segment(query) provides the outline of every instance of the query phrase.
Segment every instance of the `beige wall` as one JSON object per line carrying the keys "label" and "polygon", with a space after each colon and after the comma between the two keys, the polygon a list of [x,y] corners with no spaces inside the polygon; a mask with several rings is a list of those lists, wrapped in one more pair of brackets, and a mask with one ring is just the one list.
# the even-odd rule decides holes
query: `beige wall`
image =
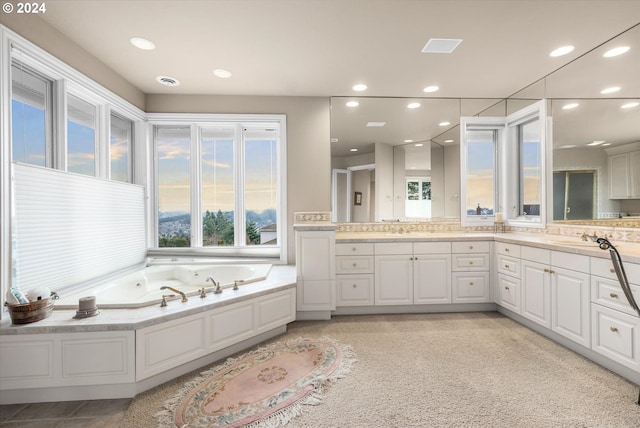
{"label": "beige wall", "polygon": [[287,122],[287,221],[289,225],[287,250],[289,263],[295,262],[295,252],[293,228],[293,213],[299,211],[331,211],[331,167],[330,144],[330,98],[315,97],[214,96],[210,95],[161,95],[149,94],[146,99],[147,113],[208,113],[285,114]]}
{"label": "beige wall", "polygon": [[144,93],[134,86],[87,51],[60,32],[37,15],[21,15],[14,13],[10,14],[0,13],[0,23],[21,36],[43,49],[62,61],[90,78],[137,107],[144,110]]}

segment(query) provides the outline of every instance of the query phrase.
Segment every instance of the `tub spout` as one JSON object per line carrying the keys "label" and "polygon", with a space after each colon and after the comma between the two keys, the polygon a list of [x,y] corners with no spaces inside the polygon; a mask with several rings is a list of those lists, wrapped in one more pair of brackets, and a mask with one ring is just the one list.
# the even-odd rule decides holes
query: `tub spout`
{"label": "tub spout", "polygon": [[170,290],[181,295],[182,297],[182,302],[187,302],[188,300],[184,292],[181,291],[169,286],[163,286],[159,288],[162,290],[168,289]]}
{"label": "tub spout", "polygon": [[222,290],[220,286],[220,283],[215,281],[213,278],[213,277],[210,276],[206,278],[206,282],[212,282],[215,287],[214,291],[213,292],[214,294],[218,294],[222,293]]}

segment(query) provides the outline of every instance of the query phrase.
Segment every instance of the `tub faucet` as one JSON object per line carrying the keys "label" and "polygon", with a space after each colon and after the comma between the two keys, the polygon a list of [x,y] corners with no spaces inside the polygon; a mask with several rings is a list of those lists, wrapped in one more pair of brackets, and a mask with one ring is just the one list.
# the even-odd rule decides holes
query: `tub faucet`
{"label": "tub faucet", "polygon": [[159,288],[162,290],[168,289],[170,290],[181,295],[182,297],[182,302],[187,302],[188,300],[188,299],[185,294],[185,293],[174,288],[169,286],[163,286]]}
{"label": "tub faucet", "polygon": [[214,291],[213,292],[214,294],[218,294],[222,293],[222,290],[220,286],[220,283],[215,281],[213,278],[213,277],[210,276],[206,278],[206,282],[212,282],[215,287]]}

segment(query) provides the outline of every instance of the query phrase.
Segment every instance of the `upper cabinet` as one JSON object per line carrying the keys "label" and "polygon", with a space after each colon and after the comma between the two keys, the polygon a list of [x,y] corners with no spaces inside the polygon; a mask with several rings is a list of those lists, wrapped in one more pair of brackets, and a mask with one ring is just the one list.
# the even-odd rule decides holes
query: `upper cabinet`
{"label": "upper cabinet", "polygon": [[609,183],[610,199],[640,199],[640,142],[636,143],[614,147],[606,150],[608,157]]}

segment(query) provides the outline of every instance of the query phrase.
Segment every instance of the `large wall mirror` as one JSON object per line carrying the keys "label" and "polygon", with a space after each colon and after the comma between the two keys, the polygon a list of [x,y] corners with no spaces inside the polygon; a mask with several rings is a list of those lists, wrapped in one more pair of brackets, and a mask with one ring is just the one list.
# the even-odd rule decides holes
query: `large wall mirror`
{"label": "large wall mirror", "polygon": [[[341,206],[351,206],[350,214],[341,216],[341,221],[376,221],[408,218],[457,219],[460,215],[459,117],[464,116],[507,116],[545,98],[551,133],[547,138],[552,146],[552,171],[547,171],[546,204],[547,222],[598,223],[625,217],[640,216],[640,77],[640,24],[616,37],[506,99],[371,98],[333,97],[331,102],[332,169],[351,173],[351,184],[359,188],[343,192]],[[631,47],[625,54],[609,57],[603,55],[610,50],[623,46]],[[429,198],[430,208],[423,202]]]}

